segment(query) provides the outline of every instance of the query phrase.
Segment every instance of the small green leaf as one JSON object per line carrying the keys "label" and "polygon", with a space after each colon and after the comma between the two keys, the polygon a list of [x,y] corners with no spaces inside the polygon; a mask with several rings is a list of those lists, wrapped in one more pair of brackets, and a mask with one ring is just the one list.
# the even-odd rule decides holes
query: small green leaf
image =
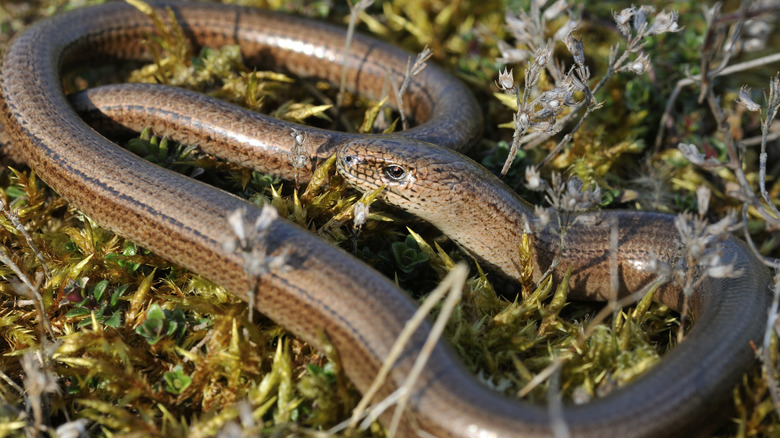
{"label": "small green leaf", "polygon": [[26,194],[24,190],[17,186],[9,186],[6,190],[6,194],[12,199],[16,199],[21,197],[26,196]]}
{"label": "small green leaf", "polygon": [[155,304],[157,303],[151,305],[147,312],[147,320],[152,319],[164,321],[165,319],[165,313],[159,304]]}
{"label": "small green leaf", "polygon": [[159,304],[153,304],[147,312],[147,319],[141,325],[136,328],[136,333],[145,338],[150,345],[154,345],[162,339],[166,327],[165,318],[165,313]]}
{"label": "small green leaf", "polygon": [[118,312],[115,312],[108,318],[103,322],[106,326],[114,328],[119,328],[121,324],[121,312],[117,311]]}
{"label": "small green leaf", "polygon": [[184,392],[189,387],[192,382],[192,378],[183,373],[182,366],[177,364],[172,371],[164,373],[163,378],[166,384],[166,391],[173,394],[178,395]]}
{"label": "small green leaf", "polygon": [[409,274],[415,270],[418,265],[425,264],[429,259],[428,255],[421,251],[420,250],[412,236],[407,236],[404,242],[395,242],[390,246],[397,266],[404,273]]}
{"label": "small green leaf", "polygon": [[307,371],[313,376],[321,376],[325,375],[325,372],[322,367],[319,366],[315,364],[307,364],[306,367]]}
{"label": "small green leaf", "polygon": [[110,303],[111,307],[115,307],[118,303],[119,302],[119,298],[126,292],[129,286],[128,284],[123,284],[118,287],[112,295],[111,298]]}
{"label": "small green leaf", "polygon": [[93,287],[93,294],[95,301],[100,302],[105,292],[108,285],[108,281],[107,280],[103,280],[99,282]]}
{"label": "small green leaf", "polygon": [[126,256],[133,256],[137,254],[137,247],[132,242],[126,241],[123,248],[122,254]]}
{"label": "small green leaf", "polygon": [[67,312],[65,316],[68,318],[72,318],[84,316],[89,314],[90,310],[83,307],[77,307]]}

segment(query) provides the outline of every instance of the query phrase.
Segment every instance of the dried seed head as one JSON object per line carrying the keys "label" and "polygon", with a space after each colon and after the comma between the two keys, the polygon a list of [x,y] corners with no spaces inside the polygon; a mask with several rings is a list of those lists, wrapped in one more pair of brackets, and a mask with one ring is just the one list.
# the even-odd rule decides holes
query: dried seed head
{"label": "dried seed head", "polygon": [[421,71],[425,69],[427,62],[432,56],[432,50],[426,45],[421,52],[417,54],[415,61],[411,68],[408,69],[407,76],[414,76],[418,75]]}
{"label": "dried seed head", "polygon": [[497,59],[496,61],[503,64],[513,64],[523,62],[527,60],[529,56],[529,51],[521,49],[516,48],[510,45],[503,41],[498,41],[498,48],[502,56],[502,57]]}
{"label": "dried seed head", "polygon": [[307,133],[293,128],[290,134],[294,142],[293,146],[288,153],[288,161],[293,166],[295,183],[297,188],[299,184],[299,177],[300,171],[309,165],[311,161],[306,145],[308,138]]}
{"label": "dried seed head", "polygon": [[[586,87],[584,83],[574,75],[570,71],[563,79],[560,83],[561,87],[565,87],[567,89],[572,93],[578,91],[584,91]],[[568,104],[572,104],[576,102],[571,102]]]}
{"label": "dried seed head", "polygon": [[553,187],[555,193],[550,197],[553,205],[564,211],[577,212],[588,210],[596,206],[601,200],[600,188],[596,186],[591,189],[586,189],[581,179],[575,176],[568,179],[562,187],[554,182]]}
{"label": "dried seed head", "polygon": [[650,35],[657,35],[669,32],[677,32],[683,29],[677,24],[678,14],[676,11],[662,11],[661,13],[657,14],[652,26],[648,29],[647,34]]}
{"label": "dried seed head", "polygon": [[552,57],[552,49],[549,45],[545,45],[536,50],[534,54],[534,59],[533,63],[536,68],[541,69],[545,67],[548,63]]}
{"label": "dried seed head", "polygon": [[509,71],[505,68],[503,72],[499,71],[498,88],[505,92],[509,92],[514,91],[515,85],[514,81],[513,70],[509,70]]}
{"label": "dried seed head", "polygon": [[701,185],[696,189],[698,212],[700,217],[704,217],[708,210],[711,193],[710,189],[707,186]]}
{"label": "dried seed head", "polygon": [[678,149],[687,160],[696,165],[709,170],[719,169],[723,164],[713,158],[707,158],[704,154],[700,153],[698,148],[696,145],[683,143],[678,143]]}
{"label": "dried seed head", "polygon": [[541,177],[539,172],[535,166],[527,166],[525,170],[525,176],[526,182],[525,186],[529,189],[535,191],[540,191],[545,190],[547,186],[546,182]]}
{"label": "dried seed head", "polygon": [[306,132],[303,132],[296,129],[293,129],[290,134],[294,142],[293,146],[288,154],[289,161],[296,170],[297,171],[303,168],[309,164],[310,160],[306,146],[306,142],[308,141],[308,136]]}
{"label": "dried seed head", "polygon": [[268,204],[264,204],[262,208],[261,213],[257,218],[254,225],[255,232],[259,234],[267,233],[271,225],[274,221],[278,219],[278,211],[274,208]]}
{"label": "dried seed head", "polygon": [[678,149],[687,160],[693,164],[699,165],[703,163],[704,159],[704,154],[700,153],[697,146],[689,143],[678,143]]}
{"label": "dried seed head", "polygon": [[223,248],[232,253],[237,251],[242,258],[244,271],[251,276],[258,277],[267,274],[270,270],[283,268],[286,262],[287,253],[286,249],[276,256],[269,255],[266,240],[269,234],[272,223],[278,219],[278,213],[275,208],[265,203],[260,214],[253,224],[246,219],[246,211],[241,208],[230,213],[227,219],[235,235],[235,239],[229,239],[223,242]]}
{"label": "dried seed head", "polygon": [[617,13],[613,11],[613,17],[622,35],[628,38],[631,34],[630,22],[635,12],[636,8],[632,6],[633,7],[626,8]]}
{"label": "dried seed head", "polygon": [[548,21],[552,20],[558,16],[563,12],[569,9],[569,6],[566,0],[558,0],[551,5],[545,10],[543,14],[543,18]]}
{"label": "dried seed head", "polygon": [[761,106],[752,100],[750,96],[750,88],[745,85],[743,85],[740,89],[738,96],[735,100],[736,102],[744,107],[749,111],[754,112],[761,110]]}
{"label": "dried seed head", "polygon": [[731,264],[721,263],[720,256],[716,254],[711,263],[707,267],[706,272],[709,277],[716,278],[734,278],[741,277],[744,273],[742,269],[736,269],[733,263]]}
{"label": "dried seed head", "polygon": [[538,224],[540,228],[546,227],[551,221],[551,214],[550,209],[541,207],[542,206],[534,205],[534,214],[538,220]]}
{"label": "dried seed head", "polygon": [[[237,239],[240,243],[246,242],[247,238],[247,234],[246,227],[244,222],[244,218],[245,212],[243,209],[237,209],[229,214],[227,220],[231,227],[233,232]],[[235,249],[234,245],[230,251],[231,252]],[[234,244],[232,241],[229,243]]]}
{"label": "dried seed head", "polygon": [[584,45],[581,40],[575,38],[572,33],[569,33],[564,41],[568,49],[572,55],[575,63],[579,67],[583,67],[585,60],[584,49]]}
{"label": "dried seed head", "polygon": [[660,260],[659,255],[652,253],[650,255],[650,260],[648,264],[648,270],[655,273],[660,276],[665,277],[670,277],[672,273],[672,268],[670,264]]}
{"label": "dried seed head", "polygon": [[725,236],[726,234],[731,232],[737,223],[737,216],[733,211],[728,214],[717,222],[712,224],[707,225],[706,232],[709,235],[718,237]]}
{"label": "dried seed head", "polygon": [[519,109],[517,114],[514,117],[514,121],[517,128],[520,132],[526,131],[531,125],[531,121],[532,115],[529,108],[524,107]]}
{"label": "dried seed head", "polygon": [[524,12],[522,12],[518,15],[511,14],[508,10],[505,16],[505,21],[507,29],[511,32],[515,40],[518,45],[526,45],[534,41],[536,32],[536,26],[533,20]]}
{"label": "dried seed head", "polygon": [[635,60],[631,62],[626,65],[626,69],[637,75],[640,75],[647,71],[650,65],[650,61],[648,55],[644,53],[640,53],[640,54]]}
{"label": "dried seed head", "polygon": [[543,109],[549,110],[553,113],[559,111],[565,105],[566,98],[569,93],[567,90],[557,87],[552,90],[546,91],[534,100],[534,105],[541,105]]}
{"label": "dried seed head", "polygon": [[633,17],[634,18],[633,23],[634,30],[639,34],[645,31],[647,24],[647,17],[651,14],[655,12],[655,8],[648,5],[644,5],[636,9],[635,9]]}
{"label": "dried seed head", "polygon": [[366,222],[368,217],[369,211],[369,206],[359,201],[354,204],[353,217],[353,229],[360,229]]}
{"label": "dried seed head", "polygon": [[561,41],[565,41],[566,37],[571,33],[578,29],[581,25],[581,21],[579,19],[571,18],[555,32],[554,38]]}

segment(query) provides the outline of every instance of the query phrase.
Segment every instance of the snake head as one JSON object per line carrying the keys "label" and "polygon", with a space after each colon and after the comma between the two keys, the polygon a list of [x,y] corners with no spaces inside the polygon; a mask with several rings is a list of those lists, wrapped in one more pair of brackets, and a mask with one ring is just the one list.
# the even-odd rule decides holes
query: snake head
{"label": "snake head", "polygon": [[349,184],[360,191],[369,192],[384,188],[380,196],[386,202],[412,212],[425,203],[432,189],[438,190],[434,183],[440,179],[430,179],[437,166],[434,165],[437,147],[423,142],[401,137],[384,137],[360,139],[352,141],[340,147],[337,151],[337,169]]}
{"label": "snake head", "polygon": [[[495,176],[471,160],[452,150],[430,143],[399,136],[374,136],[351,141],[338,148],[336,161],[338,171],[352,187],[364,192],[372,192],[384,187],[380,197],[387,203],[401,208],[433,223],[438,222],[443,215],[450,215],[452,211],[458,211],[459,204],[473,202],[473,193],[495,193],[496,187],[503,185]],[[503,193],[511,190],[504,187],[496,189]]]}

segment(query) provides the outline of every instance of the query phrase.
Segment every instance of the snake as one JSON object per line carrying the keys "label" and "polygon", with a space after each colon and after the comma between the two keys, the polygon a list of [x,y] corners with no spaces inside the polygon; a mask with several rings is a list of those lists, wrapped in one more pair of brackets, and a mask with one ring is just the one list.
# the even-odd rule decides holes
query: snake
{"label": "snake", "polygon": [[[281,218],[271,221],[263,245],[268,256],[285,255],[285,266],[253,278],[245,272],[241,255],[222,244],[236,237],[227,217],[238,210],[252,224],[262,211],[236,196],[145,161],[114,144],[88,124],[72,106],[61,85],[64,72],[87,64],[149,59],[150,53],[142,38],[156,32],[150,18],[127,4],[112,2],[63,13],[37,23],[15,37],[4,53],[0,82],[1,122],[32,169],[54,190],[103,227],[213,281],[245,300],[252,298],[258,310],[316,347],[323,347],[323,333],[339,354],[345,373],[358,390],[365,392],[417,305],[392,282],[356,258]],[[463,367],[447,343],[439,340],[411,393],[410,402],[403,414],[399,436],[474,437],[516,437],[553,436],[561,423],[573,437],[670,436],[701,432],[755,361],[753,346],[762,338],[770,299],[770,274],[741,240],[731,235],[719,243],[721,257],[743,273],[733,278],[704,277],[689,301],[695,324],[683,340],[646,374],[603,397],[581,405],[565,405],[555,414],[549,408],[509,398],[484,386]],[[517,245],[533,208],[498,178],[459,152],[480,139],[483,122],[476,100],[464,84],[440,67],[428,65],[411,83],[404,98],[410,115],[421,124],[393,135],[360,135],[303,127],[312,164],[299,172],[304,182],[320,159],[335,152],[338,172],[362,191],[384,186],[383,199],[433,224],[490,270],[510,279],[518,279]],[[410,55],[391,45],[366,36],[357,36],[345,56],[345,30],[322,22],[267,11],[220,4],[171,2],[152,5],[163,16],[169,7],[194,48],[237,44],[249,65],[271,65],[294,75],[337,83],[345,66],[349,89],[373,99],[382,97],[389,78],[402,78]],[[70,99],[101,129],[141,129],[145,126],[236,162],[288,178],[297,170],[290,164],[291,125],[195,93],[158,86],[121,84]],[[571,268],[570,299],[609,300],[611,263],[617,263],[620,293],[642,286],[655,276],[649,266],[657,259],[674,266],[684,262],[673,215],[634,211],[604,211],[593,221],[577,221],[567,231],[564,245],[554,227],[533,235],[533,266],[538,277],[557,259],[554,277]],[[378,394],[386,397],[401,386],[432,326],[427,322],[414,333]],[[657,291],[655,300],[680,310],[684,294],[670,283]],[[610,230],[617,230],[617,246],[611,250]]]}

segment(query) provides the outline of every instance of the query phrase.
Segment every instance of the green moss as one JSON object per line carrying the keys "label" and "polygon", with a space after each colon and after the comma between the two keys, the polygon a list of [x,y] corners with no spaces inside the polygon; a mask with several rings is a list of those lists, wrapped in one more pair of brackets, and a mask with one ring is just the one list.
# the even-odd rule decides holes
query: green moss
{"label": "green moss", "polygon": [[[40,288],[57,345],[51,347],[34,307],[16,294],[11,269],[1,265],[0,300],[0,367],[11,381],[0,380],[0,434],[20,435],[35,425],[25,414],[20,356],[31,351],[51,352],[47,367],[59,378],[60,393],[48,394],[54,426],[79,418],[92,420],[91,435],[199,436],[239,427],[254,433],[305,435],[327,429],[348,417],[359,396],[344,377],[335,351],[317,352],[259,314],[249,315],[247,306],[220,288],[100,228],[41,185],[31,171],[5,171],[0,197],[13,205],[53,272]],[[567,283],[534,285],[527,268],[516,300],[498,296],[485,273],[476,267],[446,333],[467,366],[487,384],[511,395],[526,391],[528,399],[544,403],[548,382],[529,388],[525,385],[558,358],[566,357],[559,383],[566,397],[581,400],[595,397],[631,380],[652,365],[674,342],[678,320],[667,308],[644,301],[635,308],[616,312],[608,322],[593,328],[591,337],[581,338],[601,306],[566,302]],[[560,170],[610,190],[612,205],[635,204],[670,210],[694,206],[696,187],[707,182],[707,175],[687,164],[674,147],[674,141],[694,141],[705,135],[715,154],[721,153],[715,131],[707,128],[707,109],[695,105],[695,95],[681,97],[685,116],[676,121],[675,137],[658,152],[649,150],[664,102],[651,98],[681,74],[680,65],[695,58],[702,19],[692,15],[678,38],[680,50],[662,50],[677,45],[663,39],[653,40],[654,50],[665,53],[653,61],[658,79],[614,80],[602,93],[608,109],[578,132],[571,145],[543,171]],[[369,222],[357,234],[350,224],[354,202],[371,203],[378,193],[361,196],[349,191],[327,162],[301,192],[293,184],[214,160],[189,146],[176,145],[145,132],[127,147],[152,161],[184,173],[202,167],[211,183],[238,193],[256,204],[270,202],[283,216],[346,248],[383,271],[419,299],[464,255],[427,226],[404,227],[403,214],[372,204]],[[414,51],[429,44],[437,61],[463,78],[484,101],[488,125],[483,144],[486,165],[500,170],[512,132],[495,128],[512,116],[492,95],[495,90],[497,41],[507,37],[501,23],[506,4],[495,1],[394,1],[380,2],[361,17],[367,29]],[[327,117],[327,105],[314,104],[294,79],[274,72],[256,72],[243,65],[235,47],[210,48],[194,55],[175,27],[153,41],[159,45],[156,62],[133,73],[131,79],[183,85],[282,118],[299,121]],[[738,429],[724,429],[723,435],[777,435],[777,420],[764,378],[748,375],[743,386],[735,390]],[[18,266],[32,276],[42,271],[36,256],[7,218],[0,216],[0,243]],[[19,15],[11,4],[0,6],[0,30],[4,38],[33,18],[56,10],[55,2],[42,2],[34,9]],[[639,155],[653,164],[655,175],[669,182],[656,192],[632,181],[635,173],[621,170]],[[345,10],[318,3],[307,5],[261,2],[338,21]],[[355,126],[375,118],[381,106],[353,99]],[[523,167],[540,158],[540,151],[523,151],[508,181],[521,185]],[[614,41],[599,31],[589,36],[593,53],[605,53]],[[730,205],[717,190],[712,210],[719,215]],[[383,436],[383,429],[375,424],[365,435]],[[530,259],[528,244],[519,250],[526,261]],[[593,12],[607,20],[610,11]],[[694,2],[684,2],[679,9],[689,9]],[[750,129],[751,119],[745,115],[745,129]],[[721,178],[734,180],[728,170]],[[673,202],[650,202],[669,197]],[[776,345],[771,359],[777,364]],[[756,168],[746,172],[755,179]]]}

